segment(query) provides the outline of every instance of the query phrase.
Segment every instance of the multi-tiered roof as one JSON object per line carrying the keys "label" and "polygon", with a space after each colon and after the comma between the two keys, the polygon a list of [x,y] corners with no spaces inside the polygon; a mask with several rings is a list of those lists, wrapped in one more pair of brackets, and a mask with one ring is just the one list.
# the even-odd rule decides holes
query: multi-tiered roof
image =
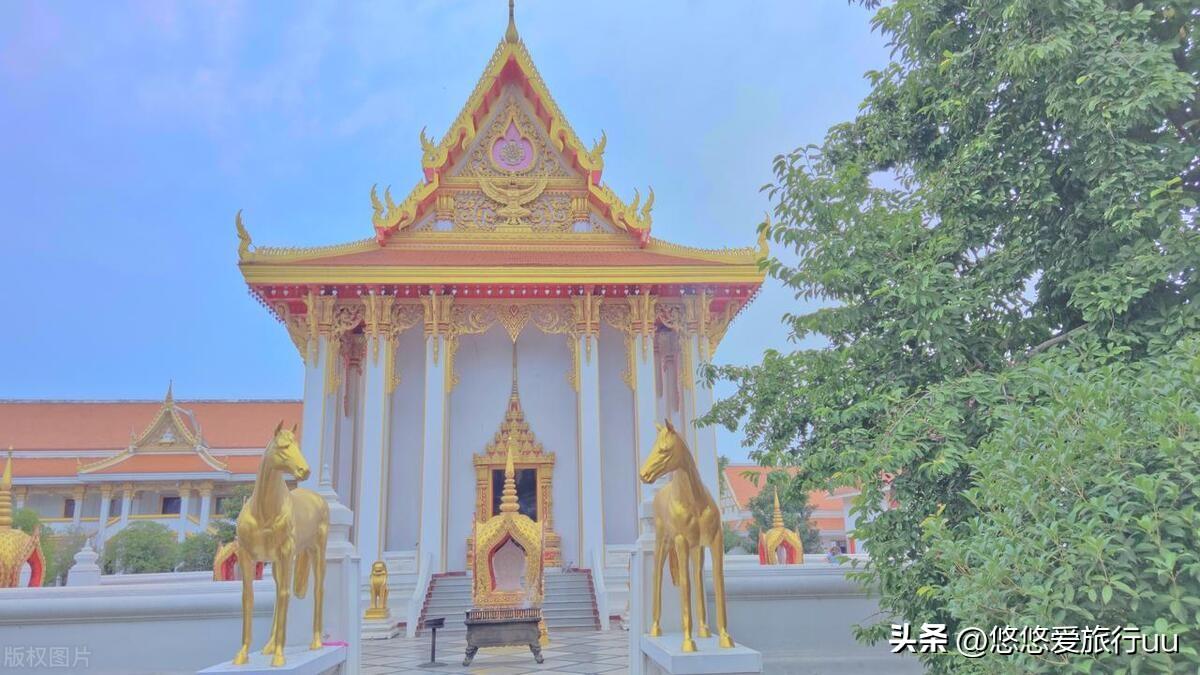
{"label": "multi-tiered roof", "polygon": [[313,290],[348,297],[374,292],[403,297],[450,291],[459,297],[556,296],[594,292],[611,296],[650,292],[670,296],[703,291],[711,296],[715,313],[731,301],[741,308],[755,293],[764,279],[757,262],[765,253],[765,243],[742,249],[706,250],[677,245],[652,236],[654,192],[650,189],[624,200],[602,181],[606,137],[588,146],[581,141],[552,98],[517,31],[510,11],[508,29],[463,109],[438,142],[420,134],[423,178],[403,195],[371,188],[373,237],[329,247],[301,249],[255,247],[238,217],[240,268],[253,293],[276,313],[305,314],[304,297]]}

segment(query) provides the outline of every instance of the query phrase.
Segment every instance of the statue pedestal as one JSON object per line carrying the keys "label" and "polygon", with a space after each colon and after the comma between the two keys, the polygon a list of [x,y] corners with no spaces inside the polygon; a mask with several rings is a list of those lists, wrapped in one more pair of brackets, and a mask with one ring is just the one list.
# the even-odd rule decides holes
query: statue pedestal
{"label": "statue pedestal", "polygon": [[198,671],[197,675],[204,675],[216,673],[236,673],[240,675],[321,675],[340,672],[347,659],[347,650],[346,646],[337,646],[326,646],[318,650],[310,650],[304,646],[286,647],[285,652],[286,662],[284,666],[274,667],[270,666],[271,656],[260,654],[261,650],[254,650],[250,652],[248,664],[234,665],[229,661]]}
{"label": "statue pedestal", "polygon": [[397,636],[400,633],[399,622],[395,617],[392,617],[389,609],[386,616],[365,616],[362,622],[361,638],[365,640],[379,640],[390,639]]}
{"label": "statue pedestal", "polygon": [[736,645],[732,648],[720,648],[717,637],[705,638],[694,638],[698,651],[686,653],[681,651],[682,633],[668,633],[658,637],[641,635],[641,650],[644,657],[644,672],[651,675],[762,674],[762,656],[760,652],[741,645]]}

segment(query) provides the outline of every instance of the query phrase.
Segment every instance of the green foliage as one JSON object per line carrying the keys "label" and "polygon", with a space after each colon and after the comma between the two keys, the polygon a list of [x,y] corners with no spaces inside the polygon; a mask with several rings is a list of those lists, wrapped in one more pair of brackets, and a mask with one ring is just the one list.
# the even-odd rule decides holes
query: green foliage
{"label": "green foliage", "polygon": [[32,534],[37,525],[40,524],[40,516],[36,511],[27,507],[14,510],[12,518],[12,524],[14,528],[22,530],[28,534]]}
{"label": "green foliage", "polygon": [[113,536],[105,543],[101,566],[106,574],[121,573],[131,574],[136,573],[171,572],[176,564],[178,547],[175,533],[164,525],[153,522],[136,522],[129,525]]}
{"label": "green foliage", "polygon": [[1200,638],[1200,408],[1200,339],[1189,339],[1164,356],[1133,364],[1111,362],[1080,374],[1072,358],[1046,359],[1014,374],[1007,384],[1014,396],[993,405],[994,431],[962,458],[981,476],[962,496],[977,509],[973,517],[958,524],[938,514],[925,519],[920,541],[929,551],[944,582],[926,591],[959,621],[969,625],[1091,625],[1139,627],[1144,634],[1177,633],[1185,654],[1093,657],[989,655],[970,666],[979,672],[1113,672],[1125,667],[1135,672],[1168,672],[1199,661],[1195,648]]}
{"label": "green foliage", "polygon": [[759,494],[749,500],[747,506],[753,516],[753,521],[748,528],[747,535],[751,552],[757,551],[759,534],[773,527],[775,490],[778,489],[781,510],[785,527],[799,534],[806,553],[819,553],[821,548],[819,533],[816,527],[809,522],[813,508],[808,505],[808,493],[800,487],[798,483],[790,481],[788,474],[778,470],[767,475],[765,484]]}
{"label": "green foliage", "polygon": [[81,527],[71,526],[60,533],[56,533],[50,536],[48,530],[44,527],[41,538],[42,551],[46,563],[44,573],[43,586],[56,585],[65,585],[70,568],[75,564],[74,556],[82,549],[87,540],[87,535]]}
{"label": "green foliage", "polygon": [[[710,368],[709,376],[733,381],[738,393],[717,405],[705,421],[743,427],[754,459],[765,465],[801,465],[798,487],[860,486],[856,535],[872,555],[858,578],[879,588],[883,610],[906,622],[946,623],[951,632],[971,623],[1091,623],[1088,616],[1181,632],[1180,645],[1195,644],[1200,593],[1195,552],[1196,466],[1180,456],[1195,451],[1196,423],[1182,402],[1195,345],[1183,339],[1200,331],[1196,195],[1200,190],[1200,103],[1195,2],[1176,0],[1147,4],[1090,1],[900,0],[878,10],[873,24],[893,43],[894,63],[868,75],[872,88],[855,121],[832,128],[823,144],[776,157],[769,193],[775,204],[769,238],[801,256],[795,265],[773,257],[764,267],[802,299],[823,301],[823,308],[784,315],[795,337],[824,336],[828,348],[767,353],[759,366]],[[969,662],[924,656],[932,672],[1062,672],[1064,665],[1050,661]],[[1105,672],[1163,666],[1111,656],[1073,659],[1069,668]],[[1193,671],[1200,662],[1194,647],[1173,657],[1172,668]],[[886,622],[864,629],[864,640],[885,637]]]}
{"label": "green foliage", "polygon": [[754,548],[745,534],[735,530],[727,523],[723,523],[723,546],[726,553],[735,547],[740,546],[749,554]]}
{"label": "green foliage", "polygon": [[176,567],[177,571],[211,571],[216,551],[219,544],[218,539],[213,535],[205,532],[188,535],[178,547],[178,563]]}
{"label": "green foliage", "polygon": [[234,487],[230,497],[225,502],[222,512],[222,518],[212,520],[211,525],[215,533],[215,538],[219,545],[232,541],[236,538],[236,521],[244,504],[249,498],[253,490],[253,484],[242,484]]}

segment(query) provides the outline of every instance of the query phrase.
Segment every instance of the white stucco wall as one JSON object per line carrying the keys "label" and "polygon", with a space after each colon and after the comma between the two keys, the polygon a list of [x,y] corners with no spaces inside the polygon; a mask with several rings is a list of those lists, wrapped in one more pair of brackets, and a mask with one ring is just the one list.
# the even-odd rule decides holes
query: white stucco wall
{"label": "white stucco wall", "polygon": [[[386,549],[394,551],[415,549],[419,536],[419,522],[421,506],[421,487],[420,483],[424,405],[425,340],[421,327],[417,326],[401,334],[398,339],[396,349],[395,373],[400,378],[393,394],[391,414],[389,476],[386,486],[388,510],[386,529]],[[439,504],[430,508],[440,508]]]}
{"label": "white stucco wall", "polygon": [[[496,326],[486,334],[462,336],[455,362],[460,381],[450,396],[450,407],[448,476],[447,570],[460,570],[465,568],[466,540],[470,534],[475,495],[475,477],[472,458],[491,440],[503,420],[511,387],[511,342],[503,328]],[[522,404],[533,432],[548,452],[556,453],[553,496],[555,528],[562,538],[564,562],[578,562],[578,443],[576,394],[565,377],[571,360],[565,336],[544,334],[532,327],[527,327],[518,340],[519,381]]]}
{"label": "white stucco wall", "polygon": [[637,472],[634,437],[633,392],[621,377],[627,366],[623,334],[605,324],[601,327],[599,355],[602,467],[605,544],[633,544],[637,537]]}

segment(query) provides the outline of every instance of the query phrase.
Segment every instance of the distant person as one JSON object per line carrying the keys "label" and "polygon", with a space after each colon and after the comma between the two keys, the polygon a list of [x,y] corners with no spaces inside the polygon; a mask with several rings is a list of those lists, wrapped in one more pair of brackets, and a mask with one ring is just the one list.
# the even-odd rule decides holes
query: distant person
{"label": "distant person", "polygon": [[836,563],[838,555],[840,555],[841,552],[839,548],[836,544],[831,544],[831,545],[826,553],[827,562],[831,563]]}

